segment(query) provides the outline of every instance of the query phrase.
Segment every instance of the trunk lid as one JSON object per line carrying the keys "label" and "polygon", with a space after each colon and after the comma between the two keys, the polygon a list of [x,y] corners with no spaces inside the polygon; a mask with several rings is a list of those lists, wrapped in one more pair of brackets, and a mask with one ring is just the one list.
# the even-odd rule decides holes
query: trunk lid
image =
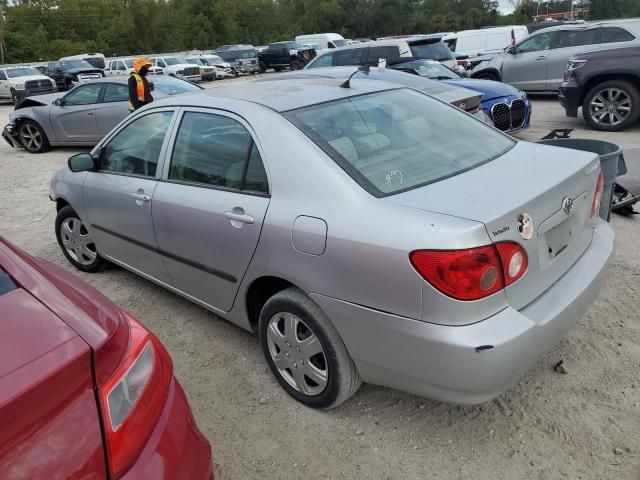
{"label": "trunk lid", "polygon": [[527,251],[529,263],[528,269],[524,276],[504,291],[512,308],[521,309],[534,300],[561,277],[582,255],[591,242],[595,219],[589,218],[599,170],[598,156],[592,153],[520,142],[504,155],[480,167],[433,184],[388,197],[383,200],[401,205],[450,215],[484,223],[492,242],[515,241]]}

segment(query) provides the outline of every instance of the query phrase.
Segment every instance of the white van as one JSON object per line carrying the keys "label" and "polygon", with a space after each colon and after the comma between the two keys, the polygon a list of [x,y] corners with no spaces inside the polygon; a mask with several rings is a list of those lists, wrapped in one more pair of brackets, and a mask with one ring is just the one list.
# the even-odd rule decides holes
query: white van
{"label": "white van", "polygon": [[103,54],[99,53],[85,53],[83,54],[77,55],[60,58],[59,62],[60,61],[84,60],[96,68],[105,70],[105,58]]}
{"label": "white van", "polygon": [[295,38],[295,42],[305,45],[309,45],[316,49],[317,52],[323,50],[341,47],[348,45],[349,41],[344,39],[340,34],[332,33],[323,33],[321,34],[300,35]]}
{"label": "white van", "polygon": [[459,55],[467,55],[471,57],[491,53],[498,53],[508,46],[516,43],[528,36],[528,30],[526,26],[505,26],[462,31],[453,34],[445,35],[444,40],[452,51]]}

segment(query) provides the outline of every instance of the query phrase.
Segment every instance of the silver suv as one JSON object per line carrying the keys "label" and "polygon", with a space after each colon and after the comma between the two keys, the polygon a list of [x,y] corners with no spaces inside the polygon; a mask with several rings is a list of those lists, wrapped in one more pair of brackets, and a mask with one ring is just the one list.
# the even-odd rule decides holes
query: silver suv
{"label": "silver suv", "polygon": [[583,52],[618,46],[626,46],[640,43],[640,19],[627,19],[576,25],[565,25],[547,28],[536,32],[515,45],[509,47],[489,61],[479,64],[472,73],[473,78],[502,81],[522,90],[529,91],[546,91],[557,92],[563,80],[563,75],[570,57]]}

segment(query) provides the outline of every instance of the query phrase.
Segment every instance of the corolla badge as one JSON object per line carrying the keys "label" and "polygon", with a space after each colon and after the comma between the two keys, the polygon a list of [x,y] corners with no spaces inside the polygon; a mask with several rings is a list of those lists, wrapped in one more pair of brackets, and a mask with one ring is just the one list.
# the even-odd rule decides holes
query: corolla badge
{"label": "corolla badge", "polygon": [[533,221],[530,215],[526,213],[523,213],[519,215],[517,220],[518,226],[517,228],[519,233],[523,239],[528,240],[532,238],[534,228]]}
{"label": "corolla badge", "polygon": [[562,209],[567,215],[571,215],[573,213],[574,209],[574,202],[572,198],[568,197],[564,197],[561,204],[562,208]]}

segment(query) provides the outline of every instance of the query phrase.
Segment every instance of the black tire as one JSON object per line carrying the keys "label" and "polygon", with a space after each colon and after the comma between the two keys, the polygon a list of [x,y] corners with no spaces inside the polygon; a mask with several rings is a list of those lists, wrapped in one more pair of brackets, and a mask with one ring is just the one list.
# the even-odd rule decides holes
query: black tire
{"label": "black tire", "polygon": [[293,71],[297,70],[301,70],[304,66],[301,62],[297,61],[293,61],[290,65],[290,70]]}
{"label": "black tire", "polygon": [[[267,301],[260,314],[259,325],[260,342],[268,364],[280,384],[292,397],[311,408],[326,409],[334,408],[346,401],[355,393],[362,383],[356,367],[337,331],[328,318],[322,311],[306,294],[295,287],[291,287],[276,294]],[[275,365],[270,349],[267,330],[274,319],[277,323],[280,316],[290,314],[302,321],[297,327],[308,333],[308,338],[315,334],[323,351],[310,358],[309,365],[312,359],[320,355],[326,374],[326,384],[321,392],[311,395],[305,394],[291,385]],[[291,356],[304,354],[294,354],[293,345],[287,344],[291,349]],[[285,351],[289,363],[295,361]],[[296,330],[296,341],[300,341]]]}
{"label": "black tire", "polygon": [[490,72],[483,72],[474,76],[473,78],[478,79],[490,80],[495,81],[500,81],[500,79],[497,74]]}
{"label": "black tire", "polygon": [[261,73],[265,73],[267,69],[267,65],[262,61],[259,61],[259,72]]}
{"label": "black tire", "polygon": [[16,105],[18,102],[19,101],[16,90],[12,88],[11,88],[10,92],[11,94],[11,98],[14,105]]}
{"label": "black tire", "polygon": [[100,256],[94,243],[86,243],[87,247],[95,253],[95,257],[92,261],[88,261],[89,257],[82,256],[83,261],[82,263],[70,253],[64,244],[63,235],[63,230],[65,221],[75,221],[79,222],[78,232],[82,235],[88,235],[86,228],[77,214],[71,206],[67,205],[58,212],[55,222],[55,232],[57,241],[63,253],[67,259],[73,266],[82,271],[90,273],[95,273],[101,271],[108,265],[107,261]]}
{"label": "black tire", "polygon": [[44,153],[50,149],[50,145],[46,135],[38,123],[29,119],[23,119],[19,124],[17,128],[18,136],[22,145],[25,149],[27,151],[34,154]]}
{"label": "black tire", "polygon": [[276,66],[274,67],[273,67],[275,72],[279,72],[282,71],[282,67],[280,66]]}
{"label": "black tire", "polygon": [[[626,81],[620,80],[610,80],[602,83],[594,87],[586,95],[582,105],[582,112],[584,120],[591,128],[602,131],[609,131],[613,132],[625,129],[637,122],[640,117],[640,92],[636,86]],[[610,92],[619,92],[623,99],[622,101],[616,102],[610,98]],[[597,97],[605,101],[601,110],[596,105],[601,103]],[[627,113],[618,107],[627,107],[631,110]],[[611,111],[606,107],[611,99]],[[598,120],[594,116],[598,117],[600,114],[605,115]],[[610,115],[604,111],[612,112]]]}

